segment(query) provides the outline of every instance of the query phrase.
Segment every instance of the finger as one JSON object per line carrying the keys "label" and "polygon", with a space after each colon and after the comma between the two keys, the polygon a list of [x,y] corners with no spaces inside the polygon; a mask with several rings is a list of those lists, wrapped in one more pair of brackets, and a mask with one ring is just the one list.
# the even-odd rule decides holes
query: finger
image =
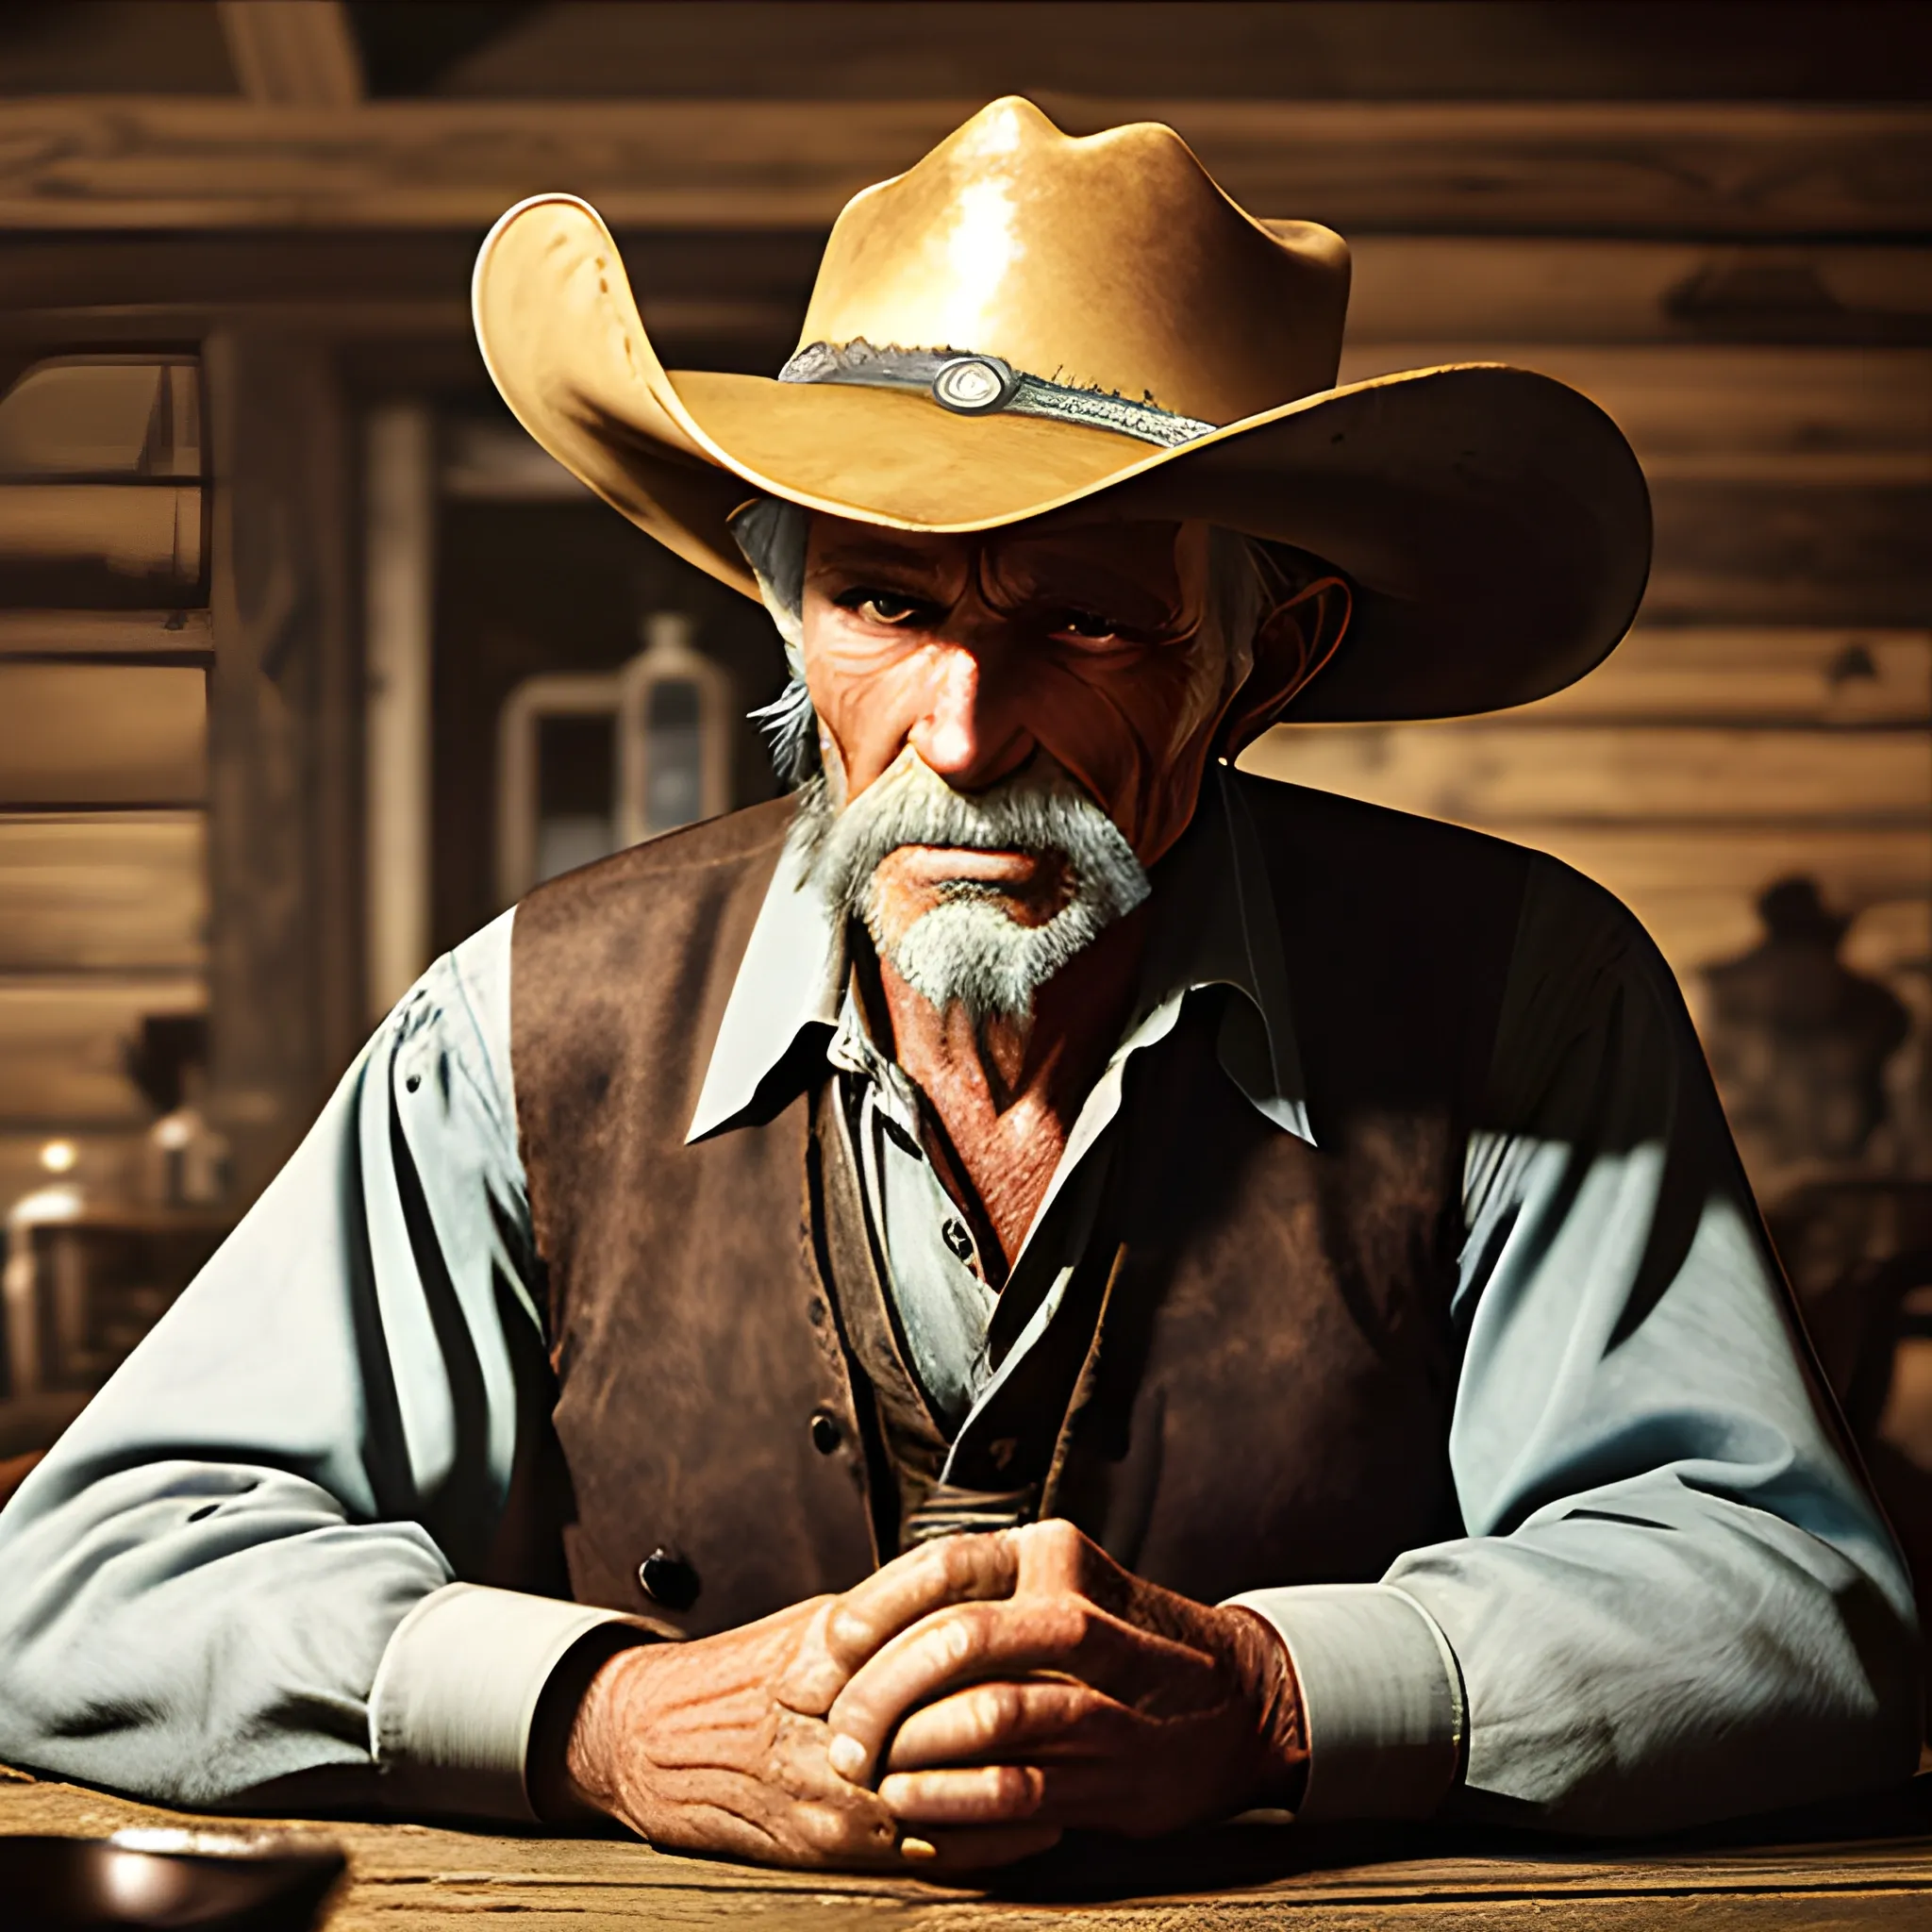
{"label": "finger", "polygon": [[1204,1606],[1132,1574],[1069,1521],[1049,1518],[1010,1532],[1020,1576],[1014,1594],[1063,1591],[1081,1595],[1126,1624],[1159,1636],[1198,1645],[1202,1618],[1212,1614]]}
{"label": "finger", "polygon": [[1013,1558],[1018,1570],[1017,1592],[1069,1591],[1089,1597],[1116,1614],[1123,1613],[1134,1579],[1072,1522],[1059,1518],[1050,1518],[1021,1526],[1009,1534]]}
{"label": "finger", "polygon": [[1151,1662],[1172,1674],[1200,1667],[1203,1660],[1179,1646],[1138,1633],[1076,1596],[1053,1596],[958,1606],[931,1615],[886,1645],[841,1690],[828,1715],[831,1764],[841,1775],[860,1783],[869,1779],[890,1735],[910,1711],[950,1690],[981,1678],[1009,1678],[1042,1670],[1063,1673],[1104,1690],[1146,1672]]}
{"label": "finger", "polygon": [[825,1633],[829,1655],[849,1672],[857,1671],[891,1640],[935,1610],[958,1603],[1010,1596],[1019,1575],[1016,1548],[1008,1532],[939,1538],[895,1558],[838,1600]]}
{"label": "finger", "polygon": [[1034,1681],[1024,1682],[993,1681],[970,1687],[909,1712],[893,1734],[883,1762],[888,1773],[1076,1755],[1105,1755],[1124,1741],[1133,1717],[1115,1701],[1078,1681]]}
{"label": "finger", "polygon": [[1143,1828],[1149,1769],[1144,1763],[1088,1760],[1065,1765],[1012,1764],[891,1774],[882,1783],[879,1794],[906,1832],[937,1840],[946,1831],[1033,1827],[1101,1829],[1132,1833]]}
{"label": "finger", "polygon": [[1045,1768],[1024,1763],[990,1766],[942,1769],[889,1774],[878,1794],[904,1827],[1004,1827],[1038,1822],[1048,1789]]}

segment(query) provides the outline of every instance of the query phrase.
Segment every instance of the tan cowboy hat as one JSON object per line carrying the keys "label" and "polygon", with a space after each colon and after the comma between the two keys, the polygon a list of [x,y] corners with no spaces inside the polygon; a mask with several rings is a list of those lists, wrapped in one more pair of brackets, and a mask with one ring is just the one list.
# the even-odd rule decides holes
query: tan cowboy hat
{"label": "tan cowboy hat", "polygon": [[647,532],[707,572],[755,597],[758,588],[727,528],[734,511],[763,495],[895,528],[960,532],[997,527],[1101,497],[1120,515],[1204,519],[1305,553],[1347,575],[1357,595],[1345,646],[1292,708],[1296,719],[1380,720],[1460,714],[1521,703],[1559,689],[1597,663],[1627,628],[1647,577],[1651,522],[1645,481],[1623,435],[1594,404],[1550,377],[1490,363],[1421,370],[1335,389],[1349,277],[1346,244],[1316,224],[1256,221],[1231,203],[1172,128],[1148,123],[1071,139],[1024,99],[991,104],[907,173],[855,196],[831,230],[796,353],[775,378],[663,369],[642,324],[611,237],[592,208],[568,195],[539,196],[509,210],[483,242],[473,285],[475,326],[490,371],[517,418],[552,455]]}

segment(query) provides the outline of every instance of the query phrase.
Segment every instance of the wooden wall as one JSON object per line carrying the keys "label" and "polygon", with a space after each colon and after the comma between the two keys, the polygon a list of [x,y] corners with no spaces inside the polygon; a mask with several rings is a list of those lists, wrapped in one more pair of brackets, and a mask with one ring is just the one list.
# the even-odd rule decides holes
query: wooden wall
{"label": "wooden wall", "polygon": [[1924,1030],[1932,1006],[1932,350],[1877,342],[1847,347],[1819,317],[1820,341],[1648,341],[1616,313],[1596,321],[1572,314],[1562,341],[1524,340],[1524,327],[1395,342],[1353,340],[1342,373],[1350,379],[1436,361],[1504,358],[1557,375],[1595,398],[1629,434],[1652,483],[1657,519],[1654,577],[1635,631],[1599,670],[1558,696],[1510,713],[1430,725],[1280,728],[1248,756],[1254,769],[1478,827],[1554,853],[1618,891],[1647,924],[1698,1009],[1704,966],[1746,951],[1761,935],[1756,898],[1775,878],[1807,874],[1832,908],[1853,917],[1845,958],[1886,982],[1914,1013],[1918,1032],[1890,1069],[1899,1151],[1916,1164],[1932,1158],[1924,1104]]}
{"label": "wooden wall", "polygon": [[[1431,727],[1282,731],[1252,755],[1263,767],[1541,843],[1606,881],[1649,922],[1694,996],[1699,967],[1751,941],[1754,893],[1777,874],[1805,870],[1856,920],[1849,951],[1924,1015],[1932,874],[1932,112],[1919,107],[1637,101],[1242,99],[1230,78],[1218,97],[1046,97],[1075,132],[1146,116],[1176,125],[1237,197],[1263,215],[1320,218],[1349,235],[1357,265],[1345,375],[1491,356],[1545,370],[1593,394],[1632,434],[1657,506],[1657,570],[1636,635],[1604,669],[1560,698],[1518,714]],[[0,358],[113,342],[196,345],[207,357],[225,497],[217,529],[208,839],[193,818],[150,811],[116,852],[89,858],[108,897],[150,865],[152,958],[211,973],[225,1104],[265,1173],[353,1048],[362,1008],[358,961],[357,418],[373,401],[408,395],[474,405],[485,383],[467,333],[465,270],[483,228],[522,194],[563,186],[596,201],[617,225],[645,314],[672,361],[769,371],[791,345],[823,231],[848,193],[908,164],[980,102],[950,93],[932,84],[832,101],[765,98],[275,100],[75,94],[0,100]],[[69,849],[49,799],[0,868],[0,924],[25,936],[0,967],[0,1034],[13,989],[76,915],[43,891]],[[19,708],[0,763],[36,755]],[[204,852],[210,938],[192,941]]]}
{"label": "wooden wall", "polygon": [[[151,1109],[130,1076],[125,1053],[147,1015],[211,1013],[210,1113],[231,1137],[239,1198],[251,1198],[294,1145],[361,1037],[355,794],[360,697],[348,609],[354,589],[346,443],[353,428],[328,341],[216,314],[195,332],[212,436],[209,580],[203,602],[180,610],[0,610],[0,1208],[40,1179],[40,1149],[57,1137],[79,1147],[78,1178],[110,1197],[121,1190]],[[121,318],[73,320],[18,308],[9,317],[19,359],[143,341]]]}

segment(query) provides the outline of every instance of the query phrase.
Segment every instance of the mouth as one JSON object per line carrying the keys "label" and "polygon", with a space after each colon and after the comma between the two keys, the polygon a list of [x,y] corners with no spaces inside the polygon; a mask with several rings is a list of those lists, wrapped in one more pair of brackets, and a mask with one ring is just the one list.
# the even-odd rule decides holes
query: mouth
{"label": "mouth", "polygon": [[1064,868],[1056,855],[1013,849],[996,850],[964,847],[916,845],[898,848],[899,869],[907,883],[937,888],[957,884],[1013,891],[1035,890]]}
{"label": "mouth", "polygon": [[1059,853],[907,844],[896,849],[874,873],[874,902],[890,926],[900,930],[938,905],[975,900],[995,903],[1015,924],[1029,926],[1044,924],[1060,911],[1072,895],[1074,877],[1067,860]]}

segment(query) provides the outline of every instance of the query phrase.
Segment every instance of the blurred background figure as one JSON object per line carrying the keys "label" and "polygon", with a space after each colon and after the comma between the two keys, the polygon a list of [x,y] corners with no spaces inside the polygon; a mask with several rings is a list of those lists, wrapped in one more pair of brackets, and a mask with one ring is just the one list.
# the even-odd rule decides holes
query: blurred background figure
{"label": "blurred background figure", "polygon": [[1852,970],[1840,958],[1840,946],[1852,921],[1824,908],[1816,880],[1801,874],[1777,880],[1756,904],[1765,935],[1748,953],[1704,969],[1708,994],[1704,1034],[1739,1150],[1762,1199],[1774,1194],[1795,1167],[1857,1164],[1871,1156],[1876,1167],[1896,1165],[1905,1123],[1894,1120],[1884,1078],[1888,1063],[1912,1031],[1906,1005],[1880,982]]}
{"label": "blurred background figure", "polygon": [[1245,755],[1256,770],[1468,824],[1554,852],[1622,895],[1648,924],[1693,1003],[1746,1159],[1826,1367],[1909,1535],[1932,1457],[1932,206],[1927,10],[1919,5],[1360,4],[506,4],[60,0],[0,9],[0,1199],[8,1219],[0,1459],[43,1447],[276,1170],[376,1019],[431,958],[557,871],[776,790],[750,711],[782,688],[782,652],[761,612],[652,544],[531,444],[496,400],[469,329],[468,267],[493,218],[529,192],[572,190],[609,219],[672,364],[772,374],[792,350],[824,231],[847,196],[908,164],[989,97],[1028,92],[1075,133],[1147,114],[1177,126],[1244,206],[1328,222],[1355,252],[1344,382],[1433,362],[1493,358],[1545,370],[1593,396],[1632,437],[1654,490],[1656,566],[1635,632],[1597,674],[1537,707],[1444,724],[1279,728]]}

